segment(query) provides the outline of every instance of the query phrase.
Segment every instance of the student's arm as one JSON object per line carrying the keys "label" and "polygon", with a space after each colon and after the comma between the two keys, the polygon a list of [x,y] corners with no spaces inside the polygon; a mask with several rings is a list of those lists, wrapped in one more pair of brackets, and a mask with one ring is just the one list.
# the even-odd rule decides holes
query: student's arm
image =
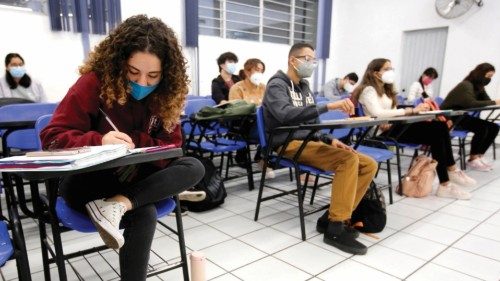
{"label": "student's arm", "polygon": [[277,120],[283,125],[296,125],[309,120],[317,118],[322,113],[327,111],[326,105],[311,105],[303,107],[296,107],[291,103],[288,92],[289,90],[287,86],[279,83],[271,83],[268,84],[264,98],[266,101],[266,107],[276,120]]}
{"label": "student's arm", "polygon": [[414,82],[410,87],[408,93],[407,100],[409,103],[413,103],[416,98],[419,98],[421,94],[420,95],[419,91],[421,88],[421,86],[419,82]]}
{"label": "student's arm", "polygon": [[182,138],[180,125],[178,124],[174,127],[171,133],[167,132],[162,126],[160,121],[159,127],[154,129],[151,133],[149,133],[137,130],[134,130],[130,135],[136,147],[161,146],[172,144],[177,148],[181,147],[182,143]]}
{"label": "student's arm", "polygon": [[222,100],[226,100],[226,98],[223,93],[221,86],[220,88],[220,84],[215,78],[212,82],[212,87],[211,85],[212,91],[212,98],[218,105]]}
{"label": "student's arm", "polygon": [[364,106],[365,112],[368,115],[375,117],[388,117],[401,116],[405,115],[405,109],[387,109],[382,107],[379,101],[380,98],[373,87],[369,86],[364,89],[359,98],[359,102]]}
{"label": "student's arm", "polygon": [[451,91],[456,93],[449,93],[451,95],[453,94],[454,101],[453,103],[463,108],[471,108],[482,107],[495,104],[495,101],[492,101],[486,93],[480,95],[481,99],[477,99],[475,96],[473,87],[471,83],[467,83],[461,82],[456,88]]}

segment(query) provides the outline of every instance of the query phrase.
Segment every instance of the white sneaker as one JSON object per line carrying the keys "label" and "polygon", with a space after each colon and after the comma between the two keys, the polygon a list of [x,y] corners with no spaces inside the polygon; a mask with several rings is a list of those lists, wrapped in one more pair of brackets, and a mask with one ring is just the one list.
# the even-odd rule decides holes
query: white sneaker
{"label": "white sneaker", "polygon": [[457,169],[454,171],[448,171],[449,178],[452,182],[461,186],[464,186],[471,187],[477,184],[476,180],[466,175],[462,170]]}
{"label": "white sneaker", "polygon": [[482,164],[487,167],[491,169],[492,171],[493,167],[493,164],[485,159],[484,157],[481,157],[479,158]]}
{"label": "white sneaker", "polygon": [[91,218],[106,246],[114,249],[118,249],[122,247],[124,243],[124,238],[122,234],[119,230],[119,225],[122,218],[126,211],[126,206],[120,202],[106,201],[103,199],[99,199],[87,203],[85,206]]}
{"label": "white sneaker", "polygon": [[467,166],[473,170],[481,171],[484,172],[488,172],[492,169],[491,168],[487,166],[482,162],[480,158],[475,158],[477,159],[467,161]]}
{"label": "white sneaker", "polygon": [[436,194],[436,196],[440,197],[451,198],[462,200],[468,200],[472,197],[471,193],[468,192],[463,190],[457,186],[452,183],[447,184],[449,185],[439,185]]}

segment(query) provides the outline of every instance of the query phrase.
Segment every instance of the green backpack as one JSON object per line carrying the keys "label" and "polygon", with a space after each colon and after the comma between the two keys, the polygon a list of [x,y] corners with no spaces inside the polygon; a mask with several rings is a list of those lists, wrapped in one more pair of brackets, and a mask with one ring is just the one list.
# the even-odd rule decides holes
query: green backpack
{"label": "green backpack", "polygon": [[256,110],[256,105],[252,103],[249,103],[243,100],[236,100],[217,107],[206,106],[200,109],[195,115],[195,120],[208,120],[215,119],[223,117],[242,116],[254,114]]}

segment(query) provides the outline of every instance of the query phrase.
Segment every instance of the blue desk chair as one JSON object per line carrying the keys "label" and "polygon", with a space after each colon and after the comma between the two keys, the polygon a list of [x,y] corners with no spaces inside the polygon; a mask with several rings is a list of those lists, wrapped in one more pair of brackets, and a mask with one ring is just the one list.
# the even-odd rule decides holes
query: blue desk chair
{"label": "blue desk chair", "polygon": [[[386,168],[388,176],[388,184],[390,203],[391,205],[393,202],[392,190],[391,167],[391,160],[394,156],[394,153],[388,149],[386,145],[379,141],[373,140],[368,140],[363,143],[367,145],[360,145],[355,149],[359,152],[369,156],[373,158],[378,164],[377,176],[379,171],[381,167],[381,163],[386,163]],[[329,120],[344,119],[349,117],[349,115],[339,110],[331,110],[320,115],[319,117],[321,122],[324,122]],[[354,129],[340,128],[341,129],[329,130],[325,131],[325,133],[329,133],[333,135],[336,139],[341,139],[349,136]],[[311,199],[311,205],[313,201],[316,188],[313,188],[313,195]]]}
{"label": "blue desk chair", "polygon": [[[64,199],[53,192],[52,198],[41,197],[46,206],[54,206],[54,204],[48,204],[55,201],[55,208],[49,211],[58,222],[51,222],[54,239],[54,246],[56,249],[56,253],[53,259],[56,263],[64,265],[65,256],[70,258],[108,249],[104,246],[82,251],[75,253],[63,254],[62,248],[61,233],[70,230],[75,230],[81,232],[98,232],[91,220],[87,215],[77,211],[68,206]],[[189,280],[187,261],[181,215],[178,198],[174,197],[165,199],[155,203],[158,218],[164,217],[174,211],[176,215],[177,231],[160,221],[157,222],[178,236],[179,245],[181,257],[181,264],[156,272],[155,275],[159,273],[177,268],[182,267],[184,279],[185,281]],[[48,125],[52,117],[52,113],[38,118],[35,127],[35,133],[39,136],[41,131]],[[45,277],[50,276],[48,253],[53,254],[48,243],[42,247],[42,251],[46,251],[42,255],[44,262],[44,267]],[[44,224],[40,229],[42,244],[46,242],[47,238]],[[38,137],[38,150],[42,149],[40,140]],[[64,227],[60,228],[59,221]],[[61,253],[57,253],[59,248]]]}
{"label": "blue desk chair", "polygon": [[[300,225],[301,225],[301,236],[302,240],[306,240],[304,216],[315,213],[326,208],[328,206],[324,206],[317,210],[305,212],[303,206],[304,196],[307,185],[307,179],[310,174],[316,175],[315,185],[317,185],[319,176],[321,175],[331,177],[334,173],[331,171],[326,171],[307,165],[302,164],[294,160],[295,159],[286,158],[280,153],[275,153],[271,147],[267,146],[272,140],[272,134],[267,140],[265,130],[266,132],[263,114],[263,108],[259,107],[257,110],[257,126],[260,144],[262,148],[264,164],[261,177],[254,220],[257,221],[259,216],[260,206],[262,202],[291,194],[296,194],[298,201]],[[295,190],[282,190],[276,187],[271,188],[281,192],[264,197],[263,196],[263,191],[265,186],[266,176],[266,171],[269,166],[276,167],[274,168],[282,167],[294,169],[296,188]],[[300,174],[302,173],[306,173],[306,184],[301,187]],[[289,134],[293,134],[293,129],[289,129]]]}
{"label": "blue desk chair", "polygon": [[0,267],[4,265],[5,264],[7,260],[11,259],[14,253],[14,248],[8,232],[7,225],[4,221],[0,221]]}

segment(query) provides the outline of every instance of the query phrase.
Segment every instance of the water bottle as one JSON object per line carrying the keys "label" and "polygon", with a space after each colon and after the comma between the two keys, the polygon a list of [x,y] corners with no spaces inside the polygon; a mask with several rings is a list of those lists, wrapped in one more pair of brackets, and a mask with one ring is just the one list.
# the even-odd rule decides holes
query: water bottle
{"label": "water bottle", "polygon": [[191,281],[206,281],[205,270],[206,259],[204,253],[195,251],[190,254],[191,270]]}

